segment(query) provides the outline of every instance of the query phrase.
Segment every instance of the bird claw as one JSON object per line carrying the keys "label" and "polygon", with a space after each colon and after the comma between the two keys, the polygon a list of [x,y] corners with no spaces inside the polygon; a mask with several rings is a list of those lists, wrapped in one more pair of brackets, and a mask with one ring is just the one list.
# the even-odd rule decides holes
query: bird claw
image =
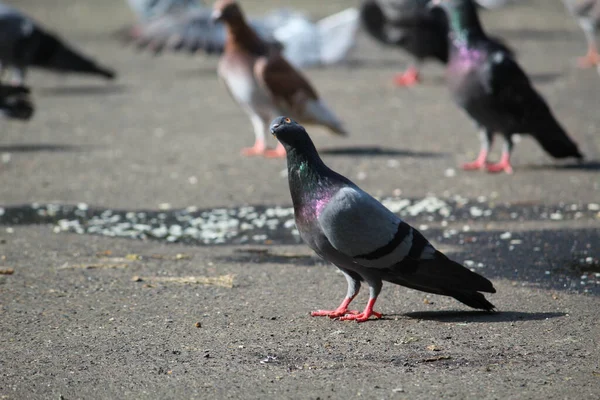
{"label": "bird claw", "polygon": [[264,146],[256,146],[256,145],[248,148],[244,148],[241,150],[241,154],[245,156],[257,156],[265,154],[266,150]]}
{"label": "bird claw", "polygon": [[506,162],[498,162],[500,163],[490,164],[486,164],[485,167],[487,171],[491,173],[495,173],[504,172],[508,174],[512,174],[513,173],[513,169],[510,163]]}
{"label": "bird claw", "polygon": [[286,152],[284,148],[279,146],[275,149],[269,149],[265,150],[263,154],[265,158],[282,158],[286,157]]}
{"label": "bird claw", "polygon": [[354,314],[347,314],[339,318],[340,321],[354,320],[359,323],[367,321],[370,317],[371,316],[373,316],[378,319],[382,318],[382,314],[374,311],[370,311],[372,312],[365,312]]}
{"label": "bird claw", "polygon": [[409,87],[417,85],[420,81],[419,71],[415,68],[409,68],[408,70],[401,74],[396,75],[394,78],[394,84],[398,86]]}
{"label": "bird claw", "polygon": [[462,169],[465,170],[478,170],[483,169],[483,168],[485,165],[485,163],[481,161],[477,160],[475,161],[462,164]]}
{"label": "bird claw", "polygon": [[338,309],[334,310],[319,310],[311,312],[311,316],[326,316],[332,318],[332,319],[342,317],[346,315],[351,315],[360,313],[356,310]]}
{"label": "bird claw", "polygon": [[577,61],[579,68],[585,69],[600,65],[600,54],[591,52],[580,58]]}

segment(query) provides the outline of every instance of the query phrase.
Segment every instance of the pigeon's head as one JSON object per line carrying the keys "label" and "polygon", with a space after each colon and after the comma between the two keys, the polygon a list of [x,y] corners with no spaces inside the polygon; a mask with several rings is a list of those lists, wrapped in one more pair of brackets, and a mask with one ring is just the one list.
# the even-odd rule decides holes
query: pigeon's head
{"label": "pigeon's head", "polygon": [[282,144],[287,150],[292,149],[302,150],[314,147],[310,138],[304,127],[288,117],[280,116],[273,120],[270,125],[270,131]]}
{"label": "pigeon's head", "polygon": [[217,0],[213,7],[213,11],[211,17],[212,20],[215,21],[230,22],[239,19],[243,19],[243,13],[238,3],[234,0]]}

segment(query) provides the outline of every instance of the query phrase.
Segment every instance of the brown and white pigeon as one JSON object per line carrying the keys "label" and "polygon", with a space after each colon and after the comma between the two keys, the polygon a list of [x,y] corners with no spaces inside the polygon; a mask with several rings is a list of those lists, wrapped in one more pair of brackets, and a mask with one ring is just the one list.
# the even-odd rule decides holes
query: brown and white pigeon
{"label": "brown and white pigeon", "polygon": [[[380,318],[381,314],[372,310],[385,281],[430,293],[449,296],[471,307],[490,311],[496,308],[480,292],[495,293],[495,289],[489,280],[473,272],[436,250],[419,231],[409,225],[345,177],[329,169],[322,161],[313,143],[304,128],[288,117],[277,117],[270,125],[271,132],[283,145],[287,153],[288,178],[297,229],[305,243],[321,257],[337,266],[346,277],[348,284],[347,296],[336,310],[320,310],[313,312],[311,316],[322,316],[364,322],[372,316]],[[370,290],[369,302],[363,312],[349,311],[348,307],[359,291],[362,282],[366,282]]]}
{"label": "brown and white pigeon", "polygon": [[99,65],[94,61],[70,47],[57,36],[45,30],[30,18],[19,11],[0,2],[0,62],[2,70],[8,67],[14,69],[16,84],[23,84],[28,67],[36,67],[63,73],[76,73],[100,76],[107,79],[113,79],[115,75],[114,71]]}
{"label": "brown and white pigeon", "polygon": [[280,143],[275,150],[267,150],[265,135],[268,131],[269,121],[278,115],[287,114],[306,124],[314,124],[326,127],[336,135],[346,135],[347,133],[341,122],[324,103],[306,78],[285,59],[278,47],[270,45],[263,41],[247,23],[239,5],[234,0],[219,0],[214,4],[213,19],[225,23],[227,32],[227,39],[224,52],[218,65],[218,75],[223,80],[231,95],[248,115],[254,128],[255,138],[255,146],[241,150],[243,155],[263,155],[267,157],[285,157],[285,150]]}
{"label": "brown and white pigeon", "polygon": [[598,48],[597,36],[600,23],[600,0],[564,0],[566,7],[578,21],[580,26],[584,32],[586,38],[588,49],[587,54],[578,60],[579,67],[588,68],[596,66],[600,73],[600,54]]}

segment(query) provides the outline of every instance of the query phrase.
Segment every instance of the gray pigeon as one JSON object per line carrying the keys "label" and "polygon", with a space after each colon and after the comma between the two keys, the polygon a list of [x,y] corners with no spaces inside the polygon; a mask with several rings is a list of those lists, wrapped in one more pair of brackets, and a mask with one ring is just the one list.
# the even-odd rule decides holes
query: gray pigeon
{"label": "gray pigeon", "polygon": [[[358,18],[358,10],[351,8],[312,23],[303,13],[284,9],[275,10],[259,18],[250,19],[249,24],[261,39],[283,50],[285,56],[294,66],[330,65],[343,61],[347,56],[354,45],[359,23]],[[194,1],[174,0],[164,0],[161,14],[154,10],[153,17],[146,20],[142,19],[132,28],[125,32],[125,40],[132,42],[140,49],[147,49],[157,54],[166,49],[173,51],[185,51],[191,53],[202,51],[209,54],[223,52],[226,40],[226,30],[223,24],[211,20],[212,9]],[[142,0],[128,0],[135,11],[134,4]],[[142,14],[137,10],[136,15]]]}
{"label": "gray pigeon", "polygon": [[127,0],[128,5],[135,14],[138,21],[145,22],[157,17],[159,17],[168,13],[177,12],[202,8],[204,6],[204,2],[200,0]]}
{"label": "gray pigeon", "polygon": [[0,113],[6,117],[12,119],[25,120],[29,120],[32,116],[34,112],[34,107],[29,97],[30,89],[24,86],[4,85],[0,83]]}
{"label": "gray pigeon", "polygon": [[588,51],[586,55],[580,58],[578,63],[580,67],[585,68],[596,66],[600,74],[600,55],[597,42],[598,28],[600,25],[600,0],[564,0],[566,7],[577,19],[585,35],[588,47]]}
{"label": "gray pigeon", "polygon": [[[371,315],[380,318],[382,314],[372,311],[384,281],[431,293],[450,296],[471,307],[490,311],[495,308],[480,292],[495,293],[495,289],[490,281],[455,262],[434,248],[420,232],[413,228],[348,179],[328,168],[320,158],[314,145],[304,128],[288,117],[277,117],[270,125],[271,132],[283,145],[287,154],[288,177],[297,228],[303,240],[321,257],[337,266],[344,274],[348,283],[347,296],[336,310],[317,310],[310,315],[365,322]],[[348,306],[360,289],[361,282],[366,282],[370,289],[370,297],[364,312],[349,311]]]}
{"label": "gray pigeon", "polygon": [[[475,161],[463,165],[463,169],[470,170],[485,169],[489,172],[501,172],[512,173],[513,169],[510,160],[513,147],[512,135],[517,134],[529,134],[534,137],[546,152],[556,158],[574,157],[580,160],[584,158],[578,148],[555,117],[546,102],[534,88],[529,79],[510,53],[501,45],[487,36],[482,27],[473,0],[432,0],[432,7],[439,7],[445,11],[450,22],[449,40],[450,56],[446,74],[448,86],[456,103],[467,112],[481,130],[481,146],[479,155]],[[487,158],[495,133],[501,134],[504,138],[505,143],[500,162],[488,165]]]}
{"label": "gray pigeon", "polygon": [[24,83],[27,67],[36,67],[64,73],[76,73],[96,75],[112,80],[116,75],[113,71],[97,64],[92,60],[73,49],[55,35],[45,30],[34,21],[19,11],[0,2],[0,62],[2,70],[8,67],[14,69],[16,84]]}

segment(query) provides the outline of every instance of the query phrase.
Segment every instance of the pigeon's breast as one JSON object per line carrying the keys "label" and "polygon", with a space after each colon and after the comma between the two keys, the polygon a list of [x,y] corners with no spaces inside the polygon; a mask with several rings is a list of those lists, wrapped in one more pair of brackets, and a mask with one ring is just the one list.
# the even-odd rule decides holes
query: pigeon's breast
{"label": "pigeon's breast", "polygon": [[254,109],[268,108],[271,103],[271,99],[264,89],[259,85],[255,78],[253,70],[256,58],[250,55],[244,54],[225,54],[221,60],[218,67],[218,74],[227,86],[232,96],[239,104],[249,106]]}

